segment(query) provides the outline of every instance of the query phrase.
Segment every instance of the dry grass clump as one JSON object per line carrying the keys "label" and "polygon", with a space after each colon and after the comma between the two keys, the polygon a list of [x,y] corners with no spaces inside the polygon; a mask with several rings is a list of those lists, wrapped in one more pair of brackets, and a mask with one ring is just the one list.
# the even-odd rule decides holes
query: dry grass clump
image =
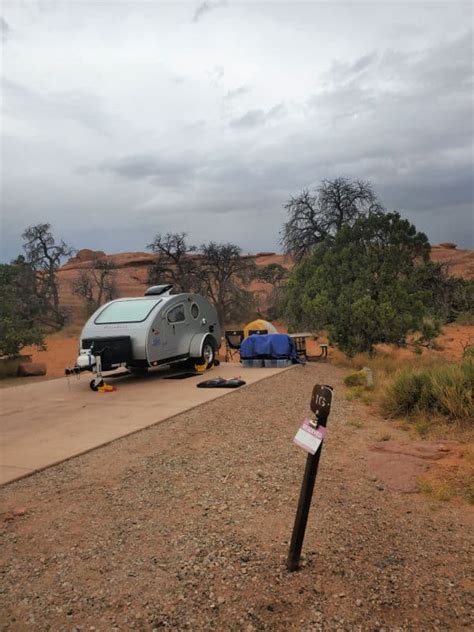
{"label": "dry grass clump", "polygon": [[365,374],[360,371],[358,372],[347,375],[344,379],[344,382],[346,386],[352,387],[357,386],[362,386],[366,385],[367,379]]}
{"label": "dry grass clump", "polygon": [[[332,359],[333,363],[344,368],[356,369],[357,373],[350,373],[344,379],[345,384],[349,387],[346,397],[349,400],[359,399],[366,404],[379,404],[387,389],[394,377],[409,367],[413,369],[422,369],[436,365],[432,357],[411,356],[410,358],[394,356],[388,353],[379,353],[375,356],[370,358],[368,354],[358,354],[351,359],[336,350]],[[361,370],[365,367],[371,368],[373,376],[373,385],[369,386],[366,383],[366,374]]]}
{"label": "dry grass clump", "polygon": [[472,423],[474,419],[474,361],[467,358],[459,363],[449,364],[421,369],[405,369],[394,375],[393,379],[382,396],[380,401],[382,412],[388,416],[393,417],[415,416],[424,413],[442,416],[448,421],[452,421]]}
{"label": "dry grass clump", "polygon": [[427,494],[438,500],[445,501],[449,501],[455,498],[460,498],[466,501],[470,504],[474,504],[474,478],[471,473],[468,479],[464,474],[461,476],[454,474],[447,476],[443,471],[443,477],[438,477],[434,480],[427,480],[421,477],[418,481],[418,489],[422,492]]}
{"label": "dry grass clump", "polygon": [[[474,411],[474,348],[465,349],[464,357],[461,361],[441,364],[439,358],[428,355],[403,357],[388,353],[380,353],[373,357],[361,353],[350,359],[336,352],[333,357],[333,363],[357,371],[346,376],[344,381],[349,388],[346,395],[349,400],[357,399],[367,404],[375,404],[384,416],[404,420],[405,426],[411,428],[423,436],[450,428],[462,433],[473,429]],[[363,367],[368,367],[373,371],[374,385],[369,387],[363,384]]]}
{"label": "dry grass clump", "polygon": [[405,356],[400,356],[395,353],[385,352],[379,352],[375,355],[371,356],[367,353],[359,353],[352,357],[347,356],[335,348],[331,353],[331,362],[337,366],[354,370],[359,372],[365,367],[371,368],[375,375],[392,375],[405,368],[409,365],[412,368],[422,368],[439,365],[440,360],[437,356],[423,355],[421,356],[410,353]]}
{"label": "dry grass clump", "polygon": [[474,325],[474,314],[471,312],[464,311],[466,312],[462,312],[457,316],[456,321],[456,323],[460,325]]}

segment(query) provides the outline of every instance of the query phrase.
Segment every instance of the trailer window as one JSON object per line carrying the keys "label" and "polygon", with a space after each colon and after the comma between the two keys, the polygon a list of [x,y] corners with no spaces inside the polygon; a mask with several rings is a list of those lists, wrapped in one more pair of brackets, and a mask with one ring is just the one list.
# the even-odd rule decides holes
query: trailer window
{"label": "trailer window", "polygon": [[185,311],[184,304],[180,304],[170,310],[167,315],[168,322],[173,324],[176,323],[185,321]]}
{"label": "trailer window", "polygon": [[130,300],[125,300],[112,303],[105,307],[96,318],[94,322],[97,324],[129,323],[136,322],[142,322],[147,318],[156,305],[163,299],[151,298],[150,299]]}

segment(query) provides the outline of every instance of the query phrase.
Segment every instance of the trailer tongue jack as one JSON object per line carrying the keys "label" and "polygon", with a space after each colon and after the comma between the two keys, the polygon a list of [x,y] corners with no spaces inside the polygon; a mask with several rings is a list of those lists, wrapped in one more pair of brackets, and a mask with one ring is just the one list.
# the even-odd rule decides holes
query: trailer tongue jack
{"label": "trailer tongue jack", "polygon": [[89,383],[90,388],[94,391],[97,391],[99,387],[103,387],[104,383],[102,372],[102,361],[101,356],[102,350],[94,356],[93,344],[90,349],[85,352],[81,353],[76,362],[76,365],[65,369],[65,375],[78,375],[84,371],[94,371],[96,375]]}

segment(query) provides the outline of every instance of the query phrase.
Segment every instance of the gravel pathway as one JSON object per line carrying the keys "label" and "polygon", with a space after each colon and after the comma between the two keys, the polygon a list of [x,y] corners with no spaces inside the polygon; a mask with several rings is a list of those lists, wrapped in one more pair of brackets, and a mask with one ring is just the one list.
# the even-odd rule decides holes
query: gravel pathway
{"label": "gravel pathway", "polygon": [[[418,494],[391,493],[371,476],[367,466],[368,445],[387,431],[387,422],[369,415],[366,408],[344,399],[340,369],[322,364],[297,367],[90,453],[0,489],[2,558],[1,563],[0,606],[1,630],[220,630],[442,630],[473,629],[470,573],[472,554],[472,512],[464,506],[431,501]],[[308,408],[312,386],[317,381],[334,385],[336,392],[306,536],[302,570],[289,574],[284,567],[306,455],[291,441]]]}

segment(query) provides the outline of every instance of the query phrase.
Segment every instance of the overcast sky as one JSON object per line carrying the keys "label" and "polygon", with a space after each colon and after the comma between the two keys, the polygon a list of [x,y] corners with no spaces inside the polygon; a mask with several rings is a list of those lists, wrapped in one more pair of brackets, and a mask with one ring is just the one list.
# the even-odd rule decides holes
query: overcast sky
{"label": "overcast sky", "polygon": [[21,231],[32,223],[50,221],[55,235],[77,248],[87,247],[111,252],[143,250],[157,232],[186,231],[194,244],[212,239],[238,243],[247,252],[278,249],[279,231],[286,215],[283,206],[290,195],[339,175],[370,180],[387,209],[397,209],[427,234],[431,242],[450,241],[473,248],[473,15],[471,2],[284,2],[205,1],[201,2],[102,1],[86,2],[72,0],[28,2],[3,2],[0,23],[2,54],[2,125],[1,260],[9,260],[21,251]]}

